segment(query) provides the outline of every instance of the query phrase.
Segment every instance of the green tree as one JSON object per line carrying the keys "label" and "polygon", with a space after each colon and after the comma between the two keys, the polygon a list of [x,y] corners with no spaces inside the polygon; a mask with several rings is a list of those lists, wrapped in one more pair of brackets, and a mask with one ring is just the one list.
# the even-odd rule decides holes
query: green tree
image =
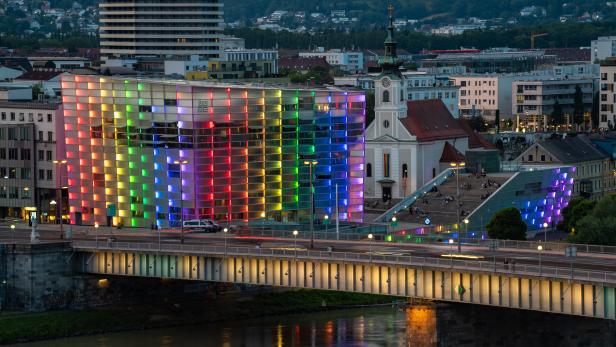
{"label": "green tree", "polygon": [[523,221],[519,210],[513,207],[506,208],[496,213],[489,222],[486,227],[489,238],[493,239],[526,240],[527,224]]}
{"label": "green tree", "polygon": [[474,130],[478,132],[483,132],[487,131],[487,127],[485,119],[481,116],[472,116],[468,121],[469,126]]}
{"label": "green tree", "polygon": [[577,243],[604,245],[616,245],[616,195],[610,195],[597,202],[592,211],[580,220],[575,223],[575,230],[570,237],[570,241]]}
{"label": "green tree", "polygon": [[496,134],[499,134],[500,132],[500,124],[501,120],[500,115],[500,110],[498,109],[496,110],[495,119],[495,128]]}
{"label": "green tree", "polygon": [[574,122],[578,127],[582,125],[584,122],[584,112],[583,93],[579,85],[576,85],[575,90],[574,96],[573,117]]}
{"label": "green tree", "polygon": [[562,107],[558,101],[559,100],[556,100],[553,105],[553,110],[550,116],[550,124],[554,126],[562,125],[564,122],[564,116]]}
{"label": "green tree", "polygon": [[585,198],[577,196],[571,199],[566,207],[562,211],[562,215],[563,219],[557,224],[557,229],[567,233],[571,233],[575,228],[577,222],[589,214],[595,206],[596,201],[589,200]]}

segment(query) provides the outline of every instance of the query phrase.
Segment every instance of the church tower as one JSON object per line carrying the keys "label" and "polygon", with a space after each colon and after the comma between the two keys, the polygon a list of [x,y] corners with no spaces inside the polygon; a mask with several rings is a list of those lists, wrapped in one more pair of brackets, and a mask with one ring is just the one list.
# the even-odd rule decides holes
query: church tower
{"label": "church tower", "polygon": [[381,68],[382,72],[375,80],[375,118],[376,124],[380,129],[379,133],[387,133],[396,137],[397,130],[393,129],[398,123],[395,118],[403,118],[407,116],[407,96],[406,81],[400,70],[402,63],[398,60],[397,53],[397,43],[394,39],[394,31],[393,5],[389,4],[388,8],[389,16],[388,35],[385,41],[385,55],[379,59],[379,64]]}

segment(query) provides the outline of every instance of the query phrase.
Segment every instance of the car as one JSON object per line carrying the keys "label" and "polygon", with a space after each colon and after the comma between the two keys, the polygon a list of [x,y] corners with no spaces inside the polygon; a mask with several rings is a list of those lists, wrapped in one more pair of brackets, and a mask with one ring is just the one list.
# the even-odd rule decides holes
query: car
{"label": "car", "polygon": [[217,232],[222,231],[223,228],[220,225],[213,221],[208,219],[204,220],[211,226],[214,232]]}
{"label": "car", "polygon": [[206,220],[198,220],[197,219],[193,220],[183,221],[183,228],[187,230],[198,232],[215,232],[216,230],[215,226],[210,223]]}

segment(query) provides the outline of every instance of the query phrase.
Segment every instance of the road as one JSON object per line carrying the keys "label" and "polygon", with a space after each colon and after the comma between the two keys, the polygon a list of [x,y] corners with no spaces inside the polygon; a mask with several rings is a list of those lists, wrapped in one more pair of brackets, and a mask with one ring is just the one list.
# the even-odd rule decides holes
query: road
{"label": "road", "polygon": [[[545,250],[540,255],[537,250],[511,249],[503,249],[491,250],[484,247],[469,245],[463,245],[463,255],[478,258],[477,260],[490,261],[494,262],[495,266],[504,266],[505,261],[511,263],[531,265],[538,265],[541,257],[541,264],[545,266],[586,270],[616,272],[616,256],[612,255],[579,253],[576,258],[566,257],[560,252]],[[437,244],[394,243],[379,241],[351,241],[323,240],[315,239],[315,250],[326,250],[330,248],[335,251],[344,252],[370,253],[384,255],[401,255],[433,258],[438,257],[448,259],[450,254],[456,254],[457,250],[455,245]],[[309,247],[310,240],[301,236],[296,240],[287,238],[252,236],[239,236],[229,233],[218,232],[209,234],[197,233],[185,233],[185,244],[214,245],[223,246],[226,240],[227,246],[273,248],[288,248],[297,246],[304,249]],[[133,231],[104,228],[98,229],[82,227],[74,232],[74,240],[98,240],[104,245],[110,236],[117,241],[123,241],[153,243],[180,243],[180,237],[179,232],[154,232],[147,230]],[[19,226],[12,232],[7,225],[0,225],[0,242],[10,242],[14,239],[18,242],[28,242],[30,238],[30,229],[26,226]],[[59,230],[39,230],[41,241],[61,241]]]}

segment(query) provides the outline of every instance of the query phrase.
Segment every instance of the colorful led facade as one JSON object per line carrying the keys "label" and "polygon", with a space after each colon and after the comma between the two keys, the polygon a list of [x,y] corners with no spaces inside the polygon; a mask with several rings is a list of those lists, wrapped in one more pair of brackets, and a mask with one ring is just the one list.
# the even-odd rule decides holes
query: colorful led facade
{"label": "colorful led facade", "polygon": [[315,218],[334,215],[336,186],[338,190],[340,220],[363,221],[363,203],[365,98],[364,93],[333,90],[284,89],[249,85],[229,85],[198,82],[126,79],[96,76],[63,76],[62,80],[70,213],[72,222],[78,224],[107,224],[107,214],[115,215],[112,220],[125,226],[148,227],[153,223],[163,227],[179,225],[183,214],[184,220],[199,218],[248,222],[266,219],[293,222],[307,221],[310,214],[310,168],[303,161],[316,161],[313,172]]}

